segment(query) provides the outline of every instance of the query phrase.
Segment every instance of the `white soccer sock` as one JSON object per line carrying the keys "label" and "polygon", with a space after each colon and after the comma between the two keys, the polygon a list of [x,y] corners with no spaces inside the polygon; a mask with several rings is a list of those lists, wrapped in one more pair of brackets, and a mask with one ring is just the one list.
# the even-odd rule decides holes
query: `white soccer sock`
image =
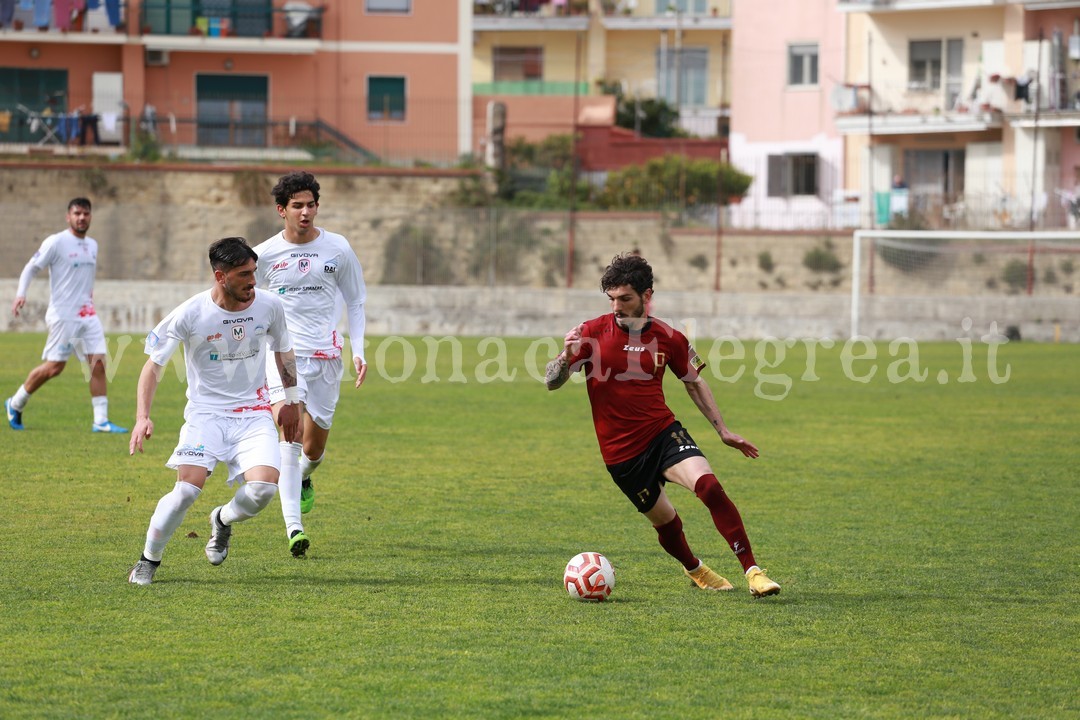
{"label": "white soccer sock", "polygon": [[187,482],[177,481],[172,491],[161,498],[150,520],[143,555],[149,560],[160,562],[165,546],[186,515],[187,511],[201,493],[201,489]]}
{"label": "white soccer sock", "polygon": [[104,396],[92,396],[91,399],[93,410],[95,424],[103,424],[108,422],[108,397]]}
{"label": "white soccer sock", "polygon": [[16,392],[11,398],[11,404],[14,409],[21,412],[25,407],[31,395],[26,390],[24,385],[20,385],[19,389]]}
{"label": "white soccer sock", "polygon": [[301,453],[300,458],[300,474],[302,479],[308,479],[314,471],[322,462],[325,457],[325,451],[315,460],[308,458],[306,454]]}
{"label": "white soccer sock", "polygon": [[301,485],[300,457],[302,453],[300,443],[280,442],[281,470],[279,479],[281,508],[286,527],[287,538],[296,530],[303,530],[300,505]]}
{"label": "white soccer sock", "polygon": [[755,565],[753,565],[744,572],[744,575],[747,575],[754,570],[760,570],[759,566]]}
{"label": "white soccer sock", "polygon": [[269,504],[277,491],[277,485],[272,483],[248,481],[242,484],[237,490],[232,500],[221,509],[219,516],[220,521],[225,524],[230,525],[235,522],[241,522],[255,516]]}

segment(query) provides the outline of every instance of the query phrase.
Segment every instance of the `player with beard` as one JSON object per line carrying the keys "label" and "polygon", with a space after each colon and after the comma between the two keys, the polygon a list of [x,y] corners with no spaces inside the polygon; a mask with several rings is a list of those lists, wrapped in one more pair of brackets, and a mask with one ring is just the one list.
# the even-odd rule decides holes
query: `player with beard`
{"label": "player with beard", "polygon": [[105,361],[106,343],[102,325],[94,307],[93,295],[98,249],[97,241],[87,235],[91,220],[91,201],[83,196],[69,201],[66,218],[69,228],[46,238],[22,271],[12,308],[13,316],[18,317],[24,305],[31,281],[40,271],[48,268],[50,279],[50,299],[46,315],[49,333],[42,356],[43,362],[32,370],[17,391],[5,401],[7,420],[13,430],[24,430],[23,413],[31,395],[47,382],[62,373],[72,353],[87,363],[90,369],[89,387],[93,412],[92,433],[126,433],[127,429],[116,425],[109,420]]}
{"label": "player with beard", "polygon": [[700,373],[704,365],[683,334],[647,313],[653,294],[653,272],[645,259],[632,253],[615,257],[602,276],[600,286],[610,301],[612,312],[578,325],[564,336],[564,350],[546,366],[546,386],[552,391],[564,385],[573,371],[584,370],[595,429],[604,461],[615,483],[654,527],[664,550],[682,564],[686,575],[702,590],[733,590],[732,584],[698,559],[688,545],[681,520],[664,489],[669,481],[694,492],[708,509],[717,528],[742,565],[751,595],[761,597],[777,594],[781,588],[758,567],[739,512],[718,481],[702,451],[667,406],[663,392],[663,376],[668,366],[682,382],[695,405],[718,433],[722,442],[752,459],[760,455],[756,445],[727,429],[710,388]]}
{"label": "player with beard", "polygon": [[157,387],[172,355],[183,344],[187,378],[187,402],[178,444],[166,466],[178,470],[174,488],[160,499],[150,520],[142,556],[129,573],[129,583],[151,585],[167,544],[218,464],[225,464],[229,485],[239,484],[231,501],[210,513],[211,536],[204,551],[211,565],[221,565],[228,555],[233,524],[255,517],[276,495],[281,462],[277,434],[266,381],[265,357],[271,353],[285,387],[285,403],[276,418],[286,439],[293,440],[298,433],[300,411],[294,354],[282,304],[275,295],[255,289],[256,255],[243,238],[229,236],[210,245],[209,257],[215,280],[213,287],[190,298],[167,315],[147,336],[145,350],[148,357],[138,380],[136,424],[130,436],[129,453],[141,452],[155,429],[150,414]]}

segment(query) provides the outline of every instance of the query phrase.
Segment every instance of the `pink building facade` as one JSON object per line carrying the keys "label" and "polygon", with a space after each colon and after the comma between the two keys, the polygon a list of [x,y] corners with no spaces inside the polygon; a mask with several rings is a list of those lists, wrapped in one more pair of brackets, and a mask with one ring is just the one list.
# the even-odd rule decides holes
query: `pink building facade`
{"label": "pink building facade", "polygon": [[844,196],[843,143],[833,123],[833,95],[845,77],[844,16],[836,11],[836,0],[778,0],[766,3],[749,0],[737,0],[733,3],[732,94],[730,150],[732,163],[755,177],[749,193],[740,205],[732,208],[731,220],[734,225],[786,229],[846,227],[858,224],[858,203]]}

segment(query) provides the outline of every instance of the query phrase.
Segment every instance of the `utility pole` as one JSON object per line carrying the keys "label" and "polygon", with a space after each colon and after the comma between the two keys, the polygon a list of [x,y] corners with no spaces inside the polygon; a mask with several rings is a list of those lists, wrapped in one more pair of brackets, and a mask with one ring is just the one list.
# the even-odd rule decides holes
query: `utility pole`
{"label": "utility pole", "polygon": [[[1040,109],[1040,100],[1042,81],[1042,50],[1044,35],[1043,29],[1040,27],[1038,39],[1038,49],[1037,72],[1034,83],[1035,87],[1035,106],[1032,155],[1032,168],[1030,182],[1029,232],[1034,232],[1036,219],[1036,177],[1038,162],[1038,148]],[[1029,296],[1033,294],[1035,243],[1034,239],[1029,239],[1029,246],[1026,291]]]}
{"label": "utility pole", "polygon": [[574,94],[572,128],[570,196],[569,200],[568,237],[566,265],[566,287],[571,288],[573,284],[575,245],[578,163],[578,127],[581,63],[583,35],[579,31],[576,36],[575,57]]}

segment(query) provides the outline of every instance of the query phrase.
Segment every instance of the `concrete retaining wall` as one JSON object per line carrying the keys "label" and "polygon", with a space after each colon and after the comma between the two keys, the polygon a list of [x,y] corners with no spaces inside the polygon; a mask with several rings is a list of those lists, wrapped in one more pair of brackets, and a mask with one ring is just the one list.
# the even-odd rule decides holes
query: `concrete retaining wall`
{"label": "concrete retaining wall", "polygon": [[[608,311],[607,299],[597,290],[383,286],[370,286],[367,309],[369,335],[423,335],[560,337],[575,324]],[[865,299],[859,333],[875,339],[951,340],[960,337],[982,337],[996,322],[999,332],[1016,325],[1024,340],[1080,342],[1080,304],[1073,298],[905,298],[872,296]],[[657,292],[652,313],[701,338],[728,336],[749,339],[765,337],[845,339],[850,335],[850,297],[840,294],[803,294],[680,292]],[[108,333],[144,335],[163,315],[190,296],[210,286],[204,283],[99,280],[95,292],[96,306]],[[1,327],[9,331],[45,331],[44,316],[48,299],[48,279],[35,280],[21,317],[15,320],[6,309]],[[8,309],[18,284],[13,280],[0,280],[0,297]]]}

